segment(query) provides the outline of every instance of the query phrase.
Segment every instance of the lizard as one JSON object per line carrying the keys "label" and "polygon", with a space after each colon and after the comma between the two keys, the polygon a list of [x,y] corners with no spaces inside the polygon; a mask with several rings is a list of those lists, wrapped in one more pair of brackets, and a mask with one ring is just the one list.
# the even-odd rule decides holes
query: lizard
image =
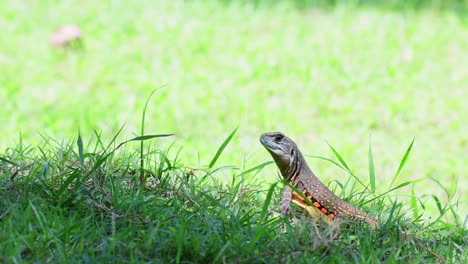
{"label": "lizard", "polygon": [[[346,202],[337,196],[315,176],[309,167],[295,142],[280,132],[269,132],[261,135],[260,142],[272,156],[283,177],[288,183],[283,192],[280,205],[281,214],[284,216],[290,214],[290,206],[291,202],[297,205],[315,219],[319,219],[325,222],[329,225],[340,223],[342,219],[347,219],[353,221],[363,221],[369,224],[372,229],[379,229],[384,225],[375,218]],[[427,251],[441,261],[446,262],[443,258],[429,248],[423,246]],[[420,240],[414,239],[415,243]],[[299,195],[296,191],[300,192]]]}
{"label": "lizard", "polygon": [[[366,213],[346,202],[337,196],[315,176],[307,164],[301,152],[294,141],[279,132],[263,133],[260,138],[260,142],[267,150],[271,154],[283,177],[289,184],[303,194],[303,196],[295,192],[289,185],[285,187],[281,201],[280,208],[282,215],[286,215],[290,213],[290,206],[291,202],[297,205],[308,213],[314,220],[318,218],[330,225],[336,220],[347,219],[354,221],[358,220],[367,222],[373,229],[379,228],[381,224],[378,220]],[[307,202],[304,197],[308,200]]]}

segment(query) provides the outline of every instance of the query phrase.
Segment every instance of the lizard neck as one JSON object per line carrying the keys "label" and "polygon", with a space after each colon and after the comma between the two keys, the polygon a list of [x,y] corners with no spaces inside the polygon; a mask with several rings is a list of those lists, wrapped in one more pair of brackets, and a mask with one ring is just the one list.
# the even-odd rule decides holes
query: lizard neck
{"label": "lizard neck", "polygon": [[294,183],[299,175],[305,175],[311,172],[302,154],[298,148],[294,148],[289,157],[289,162],[280,164],[277,161],[277,164],[280,169],[281,173],[285,180],[286,180],[291,183]]}

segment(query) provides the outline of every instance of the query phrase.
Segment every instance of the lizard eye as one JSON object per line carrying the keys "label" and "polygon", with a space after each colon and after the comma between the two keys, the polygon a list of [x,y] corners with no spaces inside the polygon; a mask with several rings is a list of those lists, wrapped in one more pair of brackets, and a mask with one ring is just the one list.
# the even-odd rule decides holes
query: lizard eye
{"label": "lizard eye", "polygon": [[276,136],[275,134],[274,141],[278,143],[284,138],[284,136],[280,134],[277,134]]}

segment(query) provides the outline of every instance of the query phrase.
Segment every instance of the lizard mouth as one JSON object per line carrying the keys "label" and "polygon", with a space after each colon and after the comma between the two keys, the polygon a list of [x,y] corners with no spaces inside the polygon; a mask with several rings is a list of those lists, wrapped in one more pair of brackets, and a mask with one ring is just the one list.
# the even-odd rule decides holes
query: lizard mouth
{"label": "lizard mouth", "polygon": [[284,151],[279,145],[274,143],[269,137],[264,134],[260,138],[260,143],[271,153],[277,154],[280,153],[284,152]]}
{"label": "lizard mouth", "polygon": [[269,140],[267,136],[263,135],[260,138],[260,142],[265,148],[270,149],[277,149],[277,147],[270,141],[272,140]]}

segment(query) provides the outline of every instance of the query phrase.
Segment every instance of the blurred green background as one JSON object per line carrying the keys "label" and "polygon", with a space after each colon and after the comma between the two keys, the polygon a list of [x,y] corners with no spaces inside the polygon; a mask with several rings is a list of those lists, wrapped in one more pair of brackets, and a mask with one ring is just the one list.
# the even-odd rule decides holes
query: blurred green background
{"label": "blurred green background", "polygon": [[[468,20],[465,1],[156,1],[0,1],[0,72],[0,120],[2,136],[0,149],[14,148],[21,137],[26,145],[40,145],[42,134],[58,140],[75,140],[79,130],[85,139],[93,137],[93,130],[102,131],[103,138],[109,140],[125,124],[122,141],[139,132],[142,109],[151,91],[164,85],[149,102],[146,126],[146,133],[177,133],[176,140],[154,140],[153,145],[163,149],[175,142],[174,153],[181,147],[181,162],[190,167],[206,166],[226,136],[238,126],[238,132],[218,163],[250,168],[271,158],[258,141],[260,134],[267,131],[282,131],[297,142],[304,154],[332,157],[326,141],[336,148],[359,176],[367,181],[368,142],[371,135],[379,192],[386,191],[404,153],[413,138],[415,145],[399,182],[425,177],[431,178],[416,185],[417,195],[435,195],[444,200],[448,196],[438,182],[459,202],[459,214],[464,219],[468,200],[467,150],[468,134]],[[79,25],[83,33],[83,49],[62,49],[50,47],[49,38],[54,29],[67,24]],[[327,183],[333,180],[345,181],[344,173],[327,162],[309,159],[312,169]],[[268,182],[276,181],[274,165],[256,176]]]}

